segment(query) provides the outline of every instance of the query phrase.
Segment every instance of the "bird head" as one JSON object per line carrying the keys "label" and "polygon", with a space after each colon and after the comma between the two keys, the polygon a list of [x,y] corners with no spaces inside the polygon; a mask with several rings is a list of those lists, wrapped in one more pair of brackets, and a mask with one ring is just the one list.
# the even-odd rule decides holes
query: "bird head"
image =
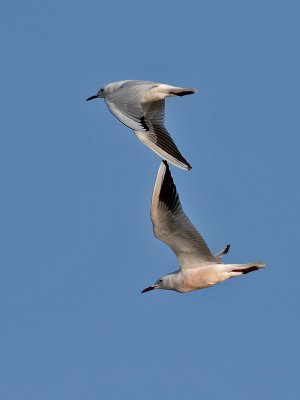
{"label": "bird head", "polygon": [[98,91],[96,95],[90,96],[90,97],[85,100],[88,101],[99,98],[104,98],[106,94],[105,87],[102,88]]}
{"label": "bird head", "polygon": [[173,290],[177,291],[176,286],[176,279],[175,275],[177,274],[170,274],[162,277],[157,280],[154,285],[152,285],[144,289],[141,293],[145,293],[152,290],[159,289],[169,290]]}
{"label": "bird head", "polygon": [[104,98],[108,95],[119,89],[125,82],[128,82],[125,80],[121,81],[115,82],[108,84],[100,89],[99,90],[96,94],[86,99],[86,101],[92,100],[98,98]]}

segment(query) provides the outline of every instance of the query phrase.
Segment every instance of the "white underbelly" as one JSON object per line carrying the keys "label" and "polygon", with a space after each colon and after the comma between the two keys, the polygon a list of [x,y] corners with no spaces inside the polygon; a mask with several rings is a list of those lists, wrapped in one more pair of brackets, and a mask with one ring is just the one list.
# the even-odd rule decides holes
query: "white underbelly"
{"label": "white underbelly", "polygon": [[185,292],[191,291],[199,289],[206,288],[213,286],[228,279],[227,274],[224,273],[220,264],[216,264],[216,266],[212,265],[195,269],[188,269],[181,271],[182,277],[182,291]]}

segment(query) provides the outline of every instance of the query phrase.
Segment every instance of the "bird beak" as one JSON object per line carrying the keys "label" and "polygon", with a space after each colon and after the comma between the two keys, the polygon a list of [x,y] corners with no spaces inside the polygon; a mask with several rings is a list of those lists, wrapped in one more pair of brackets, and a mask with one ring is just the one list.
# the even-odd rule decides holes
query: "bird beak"
{"label": "bird beak", "polygon": [[99,97],[98,95],[94,95],[90,97],[85,100],[88,101],[95,99]]}
{"label": "bird beak", "polygon": [[156,286],[154,285],[152,286],[150,286],[144,289],[144,291],[143,289],[141,293],[145,293],[152,290],[156,289]]}

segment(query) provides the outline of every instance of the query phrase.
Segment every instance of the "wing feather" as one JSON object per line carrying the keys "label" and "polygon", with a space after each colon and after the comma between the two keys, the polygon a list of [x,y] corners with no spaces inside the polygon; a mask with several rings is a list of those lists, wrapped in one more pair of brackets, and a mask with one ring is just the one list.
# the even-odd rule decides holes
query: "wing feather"
{"label": "wing feather", "polygon": [[141,103],[144,114],[144,122],[148,130],[144,131],[139,130],[135,132],[141,141],[148,146],[162,157],[175,165],[185,169],[191,169],[191,166],[185,158],[184,158],[174,142],[171,136],[164,125],[164,121],[165,99]]}
{"label": "wing feather", "polygon": [[139,139],[164,159],[181,168],[186,169],[191,169],[191,165],[187,161],[182,155],[164,125],[165,97],[166,93],[159,94],[155,92],[158,84],[150,82],[139,82],[138,84],[134,81],[127,81],[121,88],[104,97],[110,111],[124,124],[133,130]]}
{"label": "wing feather", "polygon": [[167,162],[164,160],[159,169],[156,180],[153,192],[151,208],[151,218],[153,226],[154,235],[169,246],[177,256],[180,267],[184,269],[199,267],[204,264],[220,262],[212,254],[206,243],[184,212],[181,205],[179,197],[168,166]]}
{"label": "wing feather", "polygon": [[140,103],[145,94],[156,85],[152,83],[142,84],[133,84],[129,81],[124,84],[120,89],[110,94],[105,97],[105,101],[110,111],[124,124],[130,128],[134,130],[138,130],[145,131],[147,130],[143,124],[141,119],[144,117],[144,113]]}

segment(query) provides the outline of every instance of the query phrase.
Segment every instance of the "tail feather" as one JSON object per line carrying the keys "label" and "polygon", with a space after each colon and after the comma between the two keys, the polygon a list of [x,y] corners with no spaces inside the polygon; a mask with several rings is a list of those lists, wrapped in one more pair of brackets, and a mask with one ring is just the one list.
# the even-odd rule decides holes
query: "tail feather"
{"label": "tail feather", "polygon": [[239,264],[234,264],[230,265],[230,270],[229,268],[228,272],[233,272],[242,274],[246,274],[257,270],[265,267],[265,263],[263,262],[253,262],[255,263]]}
{"label": "tail feather", "polygon": [[169,90],[169,95],[182,96],[189,95],[193,94],[197,92],[197,90],[193,88],[173,88]]}
{"label": "tail feather", "polygon": [[[177,96],[182,96],[194,94],[196,92],[193,90],[184,90],[182,91],[177,93],[173,93]],[[171,92],[170,92],[170,93],[174,94]]]}
{"label": "tail feather", "polygon": [[241,272],[243,274],[247,274],[247,273],[255,271],[259,269],[259,267],[255,266],[251,266],[246,268],[240,269],[235,269],[231,271],[234,272]]}

